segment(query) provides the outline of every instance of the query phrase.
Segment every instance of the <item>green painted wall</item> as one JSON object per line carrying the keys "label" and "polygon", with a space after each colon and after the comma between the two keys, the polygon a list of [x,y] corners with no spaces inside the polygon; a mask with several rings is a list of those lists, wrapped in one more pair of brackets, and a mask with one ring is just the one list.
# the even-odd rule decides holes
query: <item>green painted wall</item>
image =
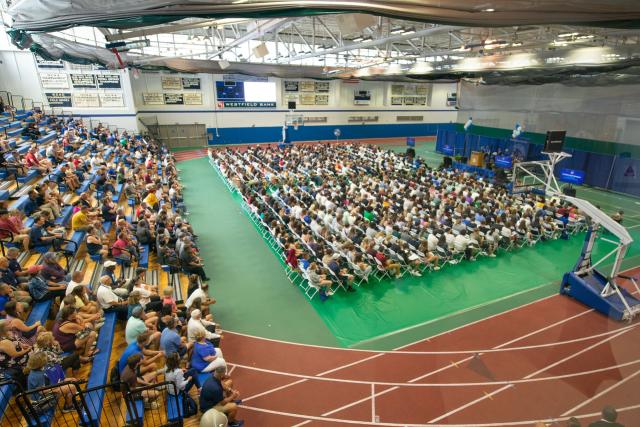
{"label": "green painted wall", "polygon": [[[623,154],[628,157],[636,158],[640,159],[640,145],[635,145],[606,141],[569,137],[566,138],[566,147],[594,153],[613,155],[619,155]],[[470,134],[500,138],[510,138],[513,129],[506,129],[473,125]],[[541,133],[525,132],[523,137],[533,143],[543,145],[546,135]],[[463,131],[463,124],[458,123],[455,130]]]}

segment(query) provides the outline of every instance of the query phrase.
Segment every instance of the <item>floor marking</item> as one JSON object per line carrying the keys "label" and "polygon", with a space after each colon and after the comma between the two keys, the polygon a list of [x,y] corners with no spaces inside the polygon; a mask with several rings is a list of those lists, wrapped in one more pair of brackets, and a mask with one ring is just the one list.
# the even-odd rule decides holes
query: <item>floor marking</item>
{"label": "floor marking", "polygon": [[[524,377],[524,379],[528,379],[576,357],[591,350],[628,332],[628,330],[625,330],[611,337],[609,337],[568,356],[530,374]],[[484,396],[476,399],[437,417],[429,421],[430,424],[435,423],[444,419],[484,400],[488,397]],[[512,387],[511,385],[506,385],[491,393],[490,396],[493,396]]]}
{"label": "floor marking", "polygon": [[[252,410],[258,412],[294,418],[307,418],[309,419],[292,427],[304,425],[313,421],[328,422],[342,424],[351,424],[373,426],[396,427],[425,427],[425,423],[419,424],[380,422],[374,423],[369,421],[331,418],[301,414],[284,412],[255,407],[243,406],[243,409]],[[520,426],[531,426],[541,422],[555,424],[560,421],[566,421],[572,417],[566,417],[528,420],[508,422],[485,423],[471,424],[467,423],[461,424],[435,424],[430,426],[453,427],[497,427]],[[640,408],[640,404],[616,409],[618,413],[622,413],[638,409]],[[574,416],[579,419],[590,418],[600,416],[601,412],[589,413]]]}
{"label": "floor marking", "polygon": [[618,382],[603,390],[591,397],[562,414],[562,416],[566,416],[585,406],[591,402],[623,384],[640,374],[640,369],[632,374],[622,379]]}

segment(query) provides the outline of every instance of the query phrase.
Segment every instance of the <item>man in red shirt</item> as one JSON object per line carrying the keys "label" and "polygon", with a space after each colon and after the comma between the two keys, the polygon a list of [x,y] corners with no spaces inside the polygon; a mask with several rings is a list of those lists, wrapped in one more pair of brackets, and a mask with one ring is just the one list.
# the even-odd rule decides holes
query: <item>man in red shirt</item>
{"label": "man in red shirt", "polygon": [[9,212],[5,210],[0,210],[0,238],[4,240],[13,236],[12,242],[17,243],[22,243],[24,251],[29,251],[29,242],[30,244],[29,234],[30,228],[24,227],[20,213],[16,212]]}

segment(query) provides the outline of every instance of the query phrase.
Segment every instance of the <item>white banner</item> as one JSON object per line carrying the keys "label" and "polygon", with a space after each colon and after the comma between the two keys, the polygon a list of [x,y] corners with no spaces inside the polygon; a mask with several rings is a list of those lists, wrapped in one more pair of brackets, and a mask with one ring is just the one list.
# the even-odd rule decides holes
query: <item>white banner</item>
{"label": "white banner", "polygon": [[123,94],[119,92],[108,92],[100,94],[100,103],[102,107],[120,107],[124,106]]}
{"label": "white banner", "polygon": [[97,93],[73,93],[73,103],[74,107],[86,108],[91,107],[99,107],[100,105],[99,98]]}
{"label": "white banner", "polygon": [[69,88],[69,84],[67,74],[59,73],[41,73],[40,78],[43,88],[49,89],[60,88],[65,88],[63,89]]}
{"label": "white banner", "polygon": [[162,89],[175,90],[181,90],[182,88],[182,81],[180,77],[172,76],[162,76],[161,79]]}
{"label": "white banner", "polygon": [[164,97],[162,93],[144,93],[142,94],[143,98],[143,101],[145,105],[164,105]]}
{"label": "white banner", "polygon": [[202,105],[203,101],[202,100],[202,93],[200,92],[185,92],[183,95],[183,100],[185,105]]}

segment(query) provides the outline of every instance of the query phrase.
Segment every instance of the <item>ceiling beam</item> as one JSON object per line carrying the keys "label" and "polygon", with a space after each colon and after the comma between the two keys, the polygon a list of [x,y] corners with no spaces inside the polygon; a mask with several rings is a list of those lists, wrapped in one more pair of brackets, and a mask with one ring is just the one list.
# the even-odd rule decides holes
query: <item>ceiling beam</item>
{"label": "ceiling beam", "polygon": [[255,29],[228,43],[226,43],[224,47],[213,53],[208,57],[211,59],[234,48],[235,47],[262,36],[271,31],[274,31],[291,22],[295,21],[295,18],[274,18],[257,23]]}
{"label": "ceiling beam", "polygon": [[309,54],[305,54],[287,58],[283,58],[280,62],[290,62],[302,60],[328,54],[333,54],[356,49],[365,49],[387,44],[388,43],[393,43],[436,34],[442,32],[446,32],[460,28],[453,26],[435,26],[427,29],[417,31],[410,34],[400,34],[367,41],[364,42],[350,43],[330,49],[319,52],[313,52]]}

